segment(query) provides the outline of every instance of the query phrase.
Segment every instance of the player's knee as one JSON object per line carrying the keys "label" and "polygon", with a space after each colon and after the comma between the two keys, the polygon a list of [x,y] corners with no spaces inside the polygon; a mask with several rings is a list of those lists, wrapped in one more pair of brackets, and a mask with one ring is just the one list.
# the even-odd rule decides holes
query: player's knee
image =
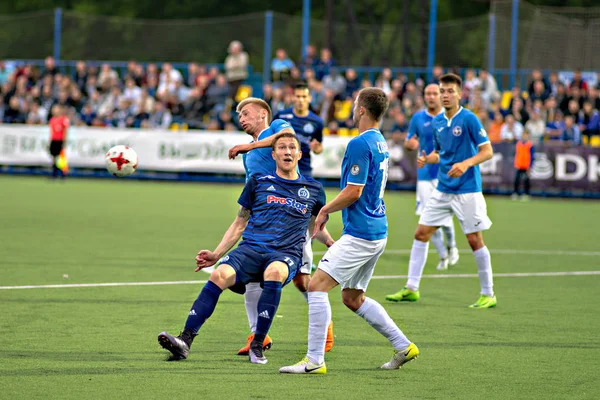
{"label": "player's knee", "polygon": [[480,232],[476,232],[478,233],[469,234],[467,235],[467,239],[470,246],[473,251],[479,250],[481,248],[485,246],[484,241],[483,243],[483,238]]}
{"label": "player's knee", "polygon": [[431,227],[427,227],[420,225],[419,226],[416,231],[414,237],[415,240],[422,242],[428,242],[435,231],[435,229],[428,229]]}
{"label": "player's knee", "polygon": [[356,312],[362,305],[364,301],[364,297],[360,296],[361,297],[347,296],[343,294],[342,298],[344,305],[354,312]]}
{"label": "player's knee", "polygon": [[287,276],[282,269],[282,268],[274,266],[270,266],[265,270],[264,275],[264,280],[267,281],[278,281],[283,282]]}
{"label": "player's knee", "polygon": [[209,280],[211,281],[220,287],[226,282],[227,278],[227,277],[224,270],[218,268],[211,273]]}

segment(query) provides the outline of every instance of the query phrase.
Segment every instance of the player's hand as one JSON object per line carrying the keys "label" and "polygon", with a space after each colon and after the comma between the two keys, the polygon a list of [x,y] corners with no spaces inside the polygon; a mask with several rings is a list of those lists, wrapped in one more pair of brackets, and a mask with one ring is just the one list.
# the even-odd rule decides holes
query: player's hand
{"label": "player's hand", "polygon": [[325,244],[327,248],[331,247],[335,242],[336,241],[331,238],[329,238],[326,242]]}
{"label": "player's hand", "polygon": [[464,162],[461,162],[454,164],[448,173],[448,176],[455,178],[457,178],[461,176],[465,173],[468,168],[468,164],[467,166]]}
{"label": "player's hand", "polygon": [[329,213],[325,213],[321,210],[318,215],[315,221],[315,225],[314,230],[312,237],[314,240],[318,234],[324,230],[325,226],[328,221],[329,217]]}
{"label": "player's hand", "polygon": [[228,153],[229,159],[235,159],[235,157],[239,154],[243,154],[249,152],[251,149],[250,145],[246,144],[240,144],[242,145],[237,145],[231,148]]}
{"label": "player's hand", "polygon": [[201,250],[197,255],[195,259],[197,267],[193,272],[197,272],[204,268],[209,267],[213,265],[217,262],[219,258],[217,254],[208,250]]}
{"label": "player's hand", "polygon": [[415,137],[411,137],[407,142],[407,146],[404,146],[412,150],[418,150],[419,146],[419,142],[417,138]]}
{"label": "player's hand", "polygon": [[316,139],[312,139],[309,144],[311,151],[315,152],[315,150],[320,144],[320,142]]}
{"label": "player's hand", "polygon": [[423,150],[421,154],[417,159],[417,165],[419,168],[423,168],[427,162],[427,155],[425,151]]}

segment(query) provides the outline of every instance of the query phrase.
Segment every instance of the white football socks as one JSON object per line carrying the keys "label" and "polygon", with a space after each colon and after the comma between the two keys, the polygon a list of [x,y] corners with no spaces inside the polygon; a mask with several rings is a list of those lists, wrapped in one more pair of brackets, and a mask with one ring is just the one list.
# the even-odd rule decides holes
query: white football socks
{"label": "white football socks", "polygon": [[448,250],[444,242],[444,237],[443,233],[441,229],[437,229],[434,233],[431,238],[431,242],[434,246],[436,250],[439,255],[440,259],[444,259],[448,257]]}
{"label": "white football socks", "polygon": [[491,258],[489,250],[484,245],[484,247],[473,252],[476,261],[478,272],[481,288],[481,294],[486,295],[492,297],[494,296],[493,287],[493,276],[491,262]]}
{"label": "white football socks", "polygon": [[405,350],[411,343],[392,319],[381,304],[370,298],[366,297],[364,303],[355,313],[360,316],[376,330],[390,341],[395,350]]}
{"label": "white football socks", "polygon": [[246,284],[246,291],[244,294],[244,300],[250,328],[251,332],[255,334],[258,315],[258,302],[263,290],[258,282],[254,282]]}
{"label": "white football socks", "polygon": [[415,239],[412,246],[409,265],[407,287],[416,292],[419,288],[421,278],[423,271],[427,258],[429,243],[427,242],[422,242]]}
{"label": "white football socks", "polygon": [[327,292],[308,292],[309,317],[308,340],[308,348],[307,357],[309,361],[320,366],[324,363],[324,358],[326,341],[328,325],[331,320],[332,314]]}
{"label": "white football socks", "polygon": [[446,244],[448,248],[452,248],[456,247],[455,232],[454,224],[452,223],[448,226],[442,226],[441,228],[444,234],[446,242]]}

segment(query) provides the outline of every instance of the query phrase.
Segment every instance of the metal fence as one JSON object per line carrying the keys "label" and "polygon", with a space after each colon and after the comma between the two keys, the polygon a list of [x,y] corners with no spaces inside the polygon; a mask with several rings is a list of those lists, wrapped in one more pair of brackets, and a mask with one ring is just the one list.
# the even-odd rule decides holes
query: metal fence
{"label": "metal fence", "polygon": [[[407,72],[422,71],[426,76],[434,62],[449,67],[486,67],[493,71],[504,89],[522,81],[530,68],[592,70],[600,65],[600,54],[595,47],[600,41],[600,8],[558,8],[534,6],[519,0],[493,0],[489,14],[466,19],[438,22],[434,11],[430,15],[429,23],[412,23],[409,30],[402,23],[383,25],[356,24],[351,21],[325,21],[274,13],[269,11],[221,18],[173,20],[146,20],[92,15],[59,10],[0,16],[0,59],[41,59],[50,54],[58,60],[88,60],[121,61],[133,59],[141,62],[166,61],[179,63],[196,62],[206,64],[221,64],[226,57],[228,44],[233,40],[241,40],[250,56],[250,63],[256,71],[264,71],[263,80],[269,80],[268,65],[278,47],[285,48],[294,61],[300,61],[303,40],[310,36],[310,42],[318,47],[330,46],[339,65],[359,66],[359,71],[371,73],[388,66]],[[437,10],[437,0],[430,0],[431,10]]]}

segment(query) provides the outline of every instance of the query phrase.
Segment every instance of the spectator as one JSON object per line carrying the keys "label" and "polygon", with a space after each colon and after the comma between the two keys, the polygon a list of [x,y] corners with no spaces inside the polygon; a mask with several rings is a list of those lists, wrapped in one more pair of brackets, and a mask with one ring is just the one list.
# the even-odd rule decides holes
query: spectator
{"label": "spectator", "polygon": [[228,51],[228,55],[225,60],[225,74],[228,82],[231,88],[231,95],[235,98],[239,87],[248,77],[248,73],[249,57],[247,52],[243,51],[243,47],[241,41],[234,40],[229,44]]}
{"label": "spectator", "polygon": [[582,135],[586,136],[588,139],[592,136],[600,133],[600,115],[597,109],[594,109],[592,102],[588,100],[584,102],[583,109],[579,112],[578,119],[578,127]]}
{"label": "spectator", "polygon": [[547,98],[550,94],[550,82],[543,76],[542,72],[538,69],[533,69],[532,74],[531,81],[528,88],[528,92],[530,97],[536,92],[535,87],[537,82],[541,83],[541,92],[537,95],[543,94]]}
{"label": "spectator", "polygon": [[430,83],[438,83],[439,85],[439,80],[442,75],[444,74],[444,70],[442,66],[440,65],[434,65],[433,69],[432,70],[432,82]]}
{"label": "spectator", "polygon": [[587,93],[588,87],[587,83],[583,80],[580,69],[576,69],[573,73],[573,79],[572,79],[570,84],[570,88],[578,88],[581,92],[586,93]]}
{"label": "spectator", "polygon": [[223,74],[219,74],[216,78],[215,84],[208,87],[206,94],[207,110],[210,112],[218,113],[224,108],[228,100],[231,96],[231,88],[226,78]]}
{"label": "spectator", "polygon": [[489,125],[487,129],[489,141],[493,144],[499,143],[503,141],[502,140],[501,130],[504,123],[504,115],[499,111],[494,112],[494,119]]}
{"label": "spectator", "polygon": [[156,102],[153,112],[150,117],[147,121],[148,128],[153,129],[167,129],[171,126],[172,116],[169,110],[165,108],[164,104],[160,102]]}
{"label": "spectator", "polygon": [[350,68],[346,69],[346,90],[344,90],[344,96],[346,100],[352,99],[354,93],[360,90],[360,79],[356,73],[356,70]]}
{"label": "spectator", "polygon": [[46,56],[44,64],[45,64],[43,75],[49,75],[54,76],[59,72],[55,62],[54,58],[50,56]]}
{"label": "spectator", "polygon": [[512,101],[510,112],[515,118],[519,122],[523,125],[526,124],[529,118],[529,113],[525,110],[523,101],[521,98],[517,98]]}
{"label": "spectator", "polygon": [[339,72],[337,68],[332,67],[329,74],[324,77],[322,81],[323,82],[323,86],[325,90],[332,90],[336,98],[340,95],[344,93],[346,85],[346,82],[344,78]]}
{"label": "spectator", "polygon": [[406,120],[406,115],[401,112],[397,112],[395,116],[394,124],[391,129],[391,134],[402,135],[400,136],[396,136],[402,138],[404,141],[408,132],[408,124]]}
{"label": "spectator", "polygon": [[501,129],[501,138],[504,142],[508,142],[512,143],[516,141],[521,139],[523,132],[524,128],[522,124],[516,120],[512,114],[508,114],[505,118],[505,122]]}
{"label": "spectator", "polygon": [[39,99],[36,99],[31,101],[31,107],[27,116],[26,123],[31,124],[37,125],[46,124],[47,120],[48,114],[47,110],[42,107]]}
{"label": "spectator", "polygon": [[543,137],[546,130],[546,125],[541,118],[540,114],[539,109],[533,109],[531,113],[531,117],[525,125],[525,130],[529,133],[529,137],[535,144],[541,143]]}
{"label": "spectator", "polygon": [[572,146],[577,146],[581,145],[581,133],[578,126],[575,123],[575,118],[571,115],[566,115],[564,121],[564,127],[561,134],[560,139],[563,143],[569,144]]}
{"label": "spectator", "polygon": [[476,75],[474,69],[468,69],[465,74],[465,79],[463,83],[462,96],[462,100],[463,104],[468,103],[471,99],[471,97],[474,93],[475,89],[480,87],[481,83],[479,79]]}
{"label": "spectator", "polygon": [[138,102],[141,96],[141,90],[136,84],[133,78],[127,78],[126,80],[125,89],[123,92],[123,99],[127,100],[133,103]]}
{"label": "spectator", "polygon": [[88,73],[86,63],[83,61],[78,61],[76,64],[75,78],[75,82],[81,91],[84,91],[85,88],[87,83],[88,77]]}
{"label": "spectator", "polygon": [[383,90],[386,95],[389,95],[392,89],[391,90],[392,73],[390,69],[388,68],[384,68],[381,73],[377,79],[375,83],[375,87],[377,87]]}
{"label": "spectator", "polygon": [[306,50],[306,55],[303,57],[301,62],[299,66],[303,70],[311,69],[317,66],[319,62],[319,58],[317,56],[316,52],[316,48],[314,45],[308,44]]}
{"label": "spectator", "polygon": [[100,73],[98,77],[98,84],[102,87],[109,86],[117,82],[118,78],[117,72],[113,70],[109,64],[103,64]]}
{"label": "spectator", "polygon": [[592,103],[592,108],[600,111],[600,101],[599,92],[597,88],[595,87],[590,87],[588,91],[588,96],[587,100]]}
{"label": "spectator", "polygon": [[494,77],[488,73],[488,71],[484,69],[481,69],[479,74],[480,86],[482,93],[482,99],[486,108],[490,103],[498,101],[500,96],[498,89],[497,83]]}
{"label": "spectator", "polygon": [[542,80],[537,80],[532,82],[531,89],[528,100],[531,104],[536,100],[545,101],[549,97],[549,93],[546,89],[544,84]]}
{"label": "spectator", "polygon": [[278,82],[287,80],[289,78],[291,69],[295,66],[294,62],[289,58],[285,49],[280,48],[276,50],[276,57],[272,60],[271,64],[271,68],[272,78],[273,82]]}
{"label": "spectator", "polygon": [[550,116],[546,123],[546,128],[545,137],[549,140],[560,140],[561,135],[564,128],[564,122],[563,113],[558,109],[554,114]]}
{"label": "spectator", "polygon": [[549,76],[549,85],[548,87],[549,95],[555,97],[557,92],[558,85],[560,84],[558,73],[554,72],[551,72]]}
{"label": "spectator", "polygon": [[325,76],[330,74],[330,69],[336,65],[334,60],[332,56],[331,50],[327,48],[323,48],[320,52],[320,57],[315,68],[316,76],[317,80],[322,80]]}

